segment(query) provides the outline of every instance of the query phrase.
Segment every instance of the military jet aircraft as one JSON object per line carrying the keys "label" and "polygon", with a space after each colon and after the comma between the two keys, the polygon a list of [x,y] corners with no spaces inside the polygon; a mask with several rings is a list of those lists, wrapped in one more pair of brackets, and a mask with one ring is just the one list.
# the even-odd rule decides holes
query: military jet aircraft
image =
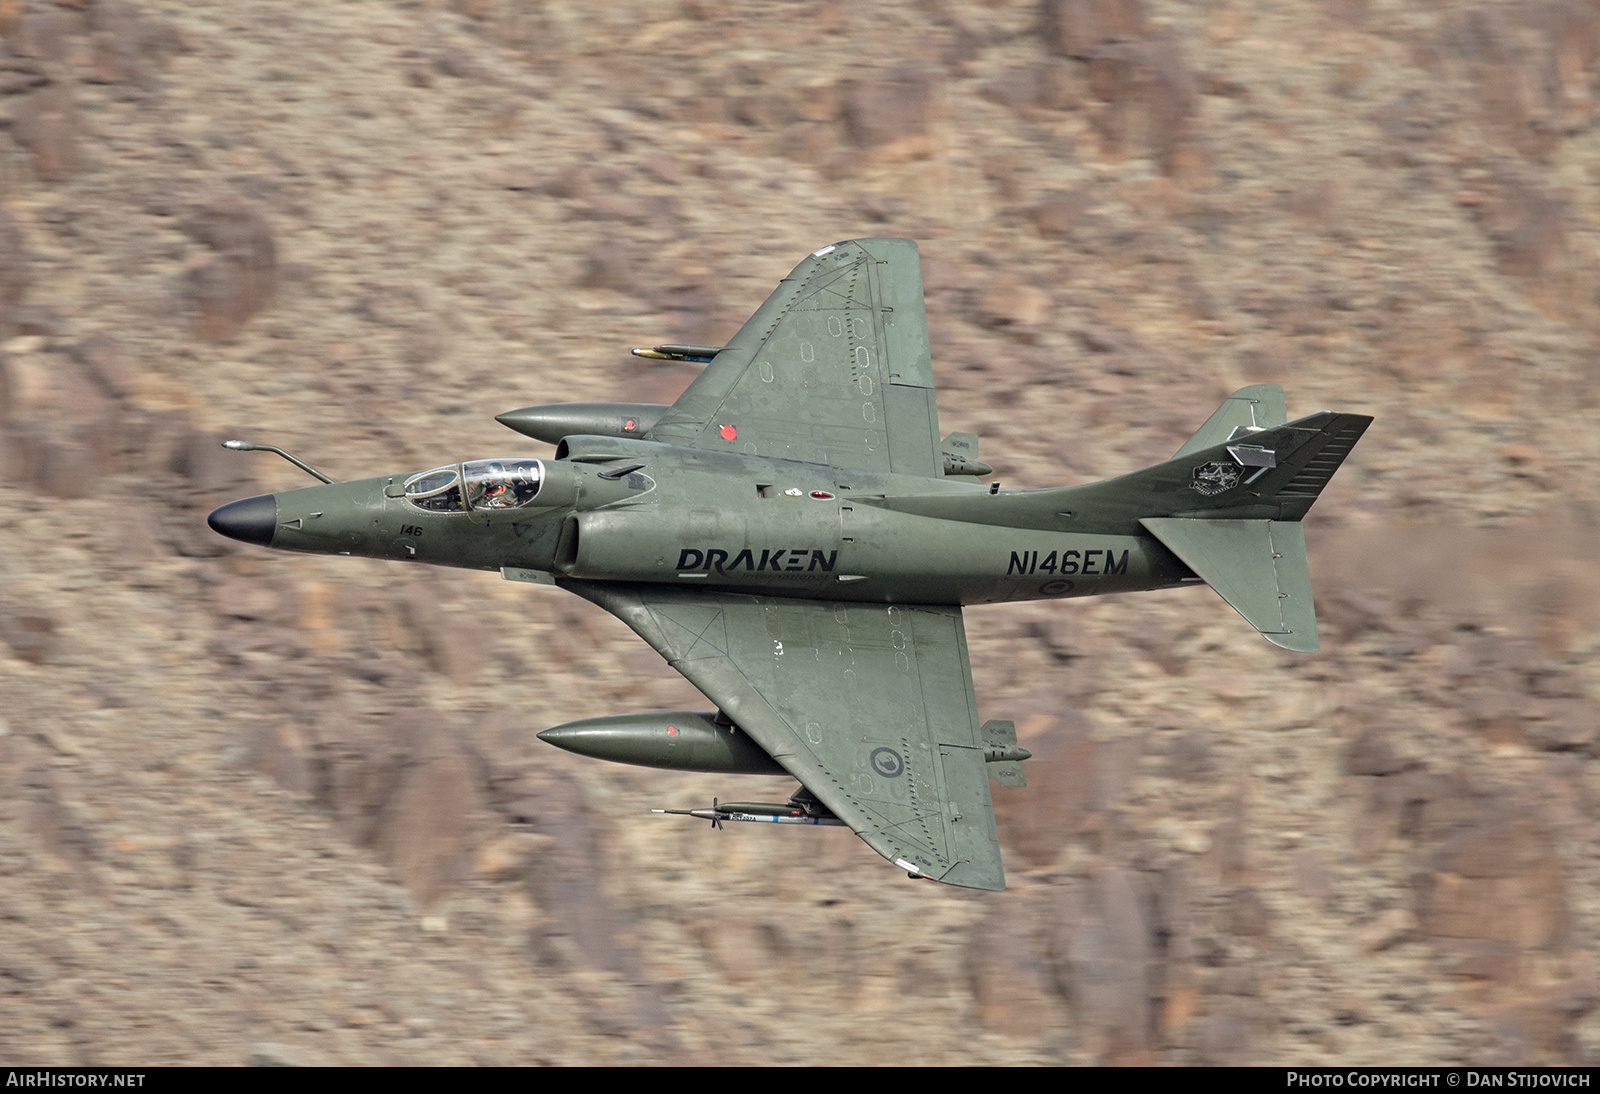
{"label": "military jet aircraft", "polygon": [[1054,489],[1006,489],[974,479],[991,473],[972,434],[939,435],[918,250],[911,239],[857,239],[823,247],[804,259],[725,346],[667,345],[633,351],[645,357],[707,364],[674,404],[559,404],[508,411],[498,421],[556,447],[553,458],[476,459],[412,473],[336,482],[294,459],[324,484],[234,501],[209,515],[216,532],[260,546],[498,571],[509,580],[557,585],[622,619],[715,704],[715,711],[636,713],[572,722],[538,734],[547,742],[595,757],[684,771],[790,774],[802,785],[785,803],[720,803],[683,813],[709,820],[845,825],[910,876],[986,890],[1005,887],[988,780],[1020,785],[1022,749],[1010,721],[979,721],[962,615],[965,606],[1209,584],[1269,641],[1293,651],[1319,648],[1301,520],[1372,419],[1325,411],[1288,422],[1281,387],[1259,384],[1232,394],[1170,461],[1103,482]]}

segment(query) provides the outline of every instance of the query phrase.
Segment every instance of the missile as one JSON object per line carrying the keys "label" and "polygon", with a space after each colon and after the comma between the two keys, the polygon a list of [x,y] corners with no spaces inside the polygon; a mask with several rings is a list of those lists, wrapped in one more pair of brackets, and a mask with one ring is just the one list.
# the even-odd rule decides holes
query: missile
{"label": "missile", "polygon": [[735,725],[715,712],[670,711],[619,715],[573,721],[538,733],[540,739],[575,753],[616,762],[676,770],[716,773],[785,775],[789,773]]}
{"label": "missile", "polygon": [[656,346],[652,349],[636,348],[631,351],[634,356],[654,360],[682,361],[700,363],[709,363],[726,347],[692,344],[665,344]]}
{"label": "missile", "polygon": [[719,804],[714,800],[713,808],[705,809],[675,810],[669,809],[653,809],[653,813],[688,816],[709,821],[718,828],[724,822],[757,822],[822,826],[845,826],[843,821],[830,814],[810,814],[797,805],[754,802],[732,802]]}

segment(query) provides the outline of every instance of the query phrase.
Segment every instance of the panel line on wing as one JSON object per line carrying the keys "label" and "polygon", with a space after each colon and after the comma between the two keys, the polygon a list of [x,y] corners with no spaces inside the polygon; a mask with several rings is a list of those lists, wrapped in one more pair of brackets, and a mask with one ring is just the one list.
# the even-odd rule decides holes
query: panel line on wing
{"label": "panel line on wing", "polygon": [[871,304],[857,299],[852,295],[838,292],[830,286],[822,288],[802,300],[811,301],[822,295],[832,296],[843,303],[834,307],[841,307],[847,310],[871,310]]}
{"label": "panel line on wing", "polygon": [[853,297],[835,292],[832,287],[839,281],[848,277],[859,264],[829,271],[820,275],[813,275],[814,283],[808,282],[790,305],[791,308],[812,299],[819,294],[826,292],[855,303]]}
{"label": "panel line on wing", "polygon": [[[689,644],[683,648],[678,660],[691,660],[715,656],[726,657],[728,644],[723,610],[719,608],[699,609],[708,613],[703,624],[696,626],[698,620],[687,621],[676,617],[652,602],[649,608],[658,621],[690,636]],[[675,606],[675,611],[692,614],[683,607]],[[702,646],[714,652],[698,652]],[[720,635],[713,634],[714,629],[720,630]],[[667,629],[663,626],[663,631],[670,634]],[[720,644],[716,639],[720,636]]]}
{"label": "panel line on wing", "polygon": [[[877,803],[872,799],[856,798],[857,803],[877,821],[874,826],[881,835],[897,836],[906,843],[944,862],[951,861],[947,844],[941,851],[939,844],[947,842],[935,838],[926,823],[928,818],[939,820],[942,816],[941,811],[924,809],[900,821],[891,821],[882,811],[872,807]],[[915,833],[906,831],[904,827],[914,822],[921,824],[927,837],[919,839]],[[937,826],[942,831],[942,823]]]}

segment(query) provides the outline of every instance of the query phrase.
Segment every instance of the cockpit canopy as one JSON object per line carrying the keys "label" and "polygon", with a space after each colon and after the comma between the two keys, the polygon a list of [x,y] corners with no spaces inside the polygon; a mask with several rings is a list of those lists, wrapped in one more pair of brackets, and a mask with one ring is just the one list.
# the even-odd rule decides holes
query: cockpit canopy
{"label": "cockpit canopy", "polygon": [[[435,512],[459,512],[468,508],[479,511],[513,509],[530,504],[538,494],[544,477],[541,461],[534,459],[494,459],[476,461],[433,469],[414,476],[405,483],[404,490],[407,500],[416,507]],[[465,502],[463,498],[463,482],[465,486]]]}

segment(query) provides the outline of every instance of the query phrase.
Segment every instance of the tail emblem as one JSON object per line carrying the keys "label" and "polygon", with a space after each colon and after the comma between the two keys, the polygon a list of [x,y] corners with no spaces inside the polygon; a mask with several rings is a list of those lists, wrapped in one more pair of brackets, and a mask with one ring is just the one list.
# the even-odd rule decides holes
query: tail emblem
{"label": "tail emblem", "polygon": [[1242,477],[1242,469],[1234,463],[1219,461],[1213,461],[1194,468],[1191,488],[1203,496],[1210,497],[1238,487]]}

